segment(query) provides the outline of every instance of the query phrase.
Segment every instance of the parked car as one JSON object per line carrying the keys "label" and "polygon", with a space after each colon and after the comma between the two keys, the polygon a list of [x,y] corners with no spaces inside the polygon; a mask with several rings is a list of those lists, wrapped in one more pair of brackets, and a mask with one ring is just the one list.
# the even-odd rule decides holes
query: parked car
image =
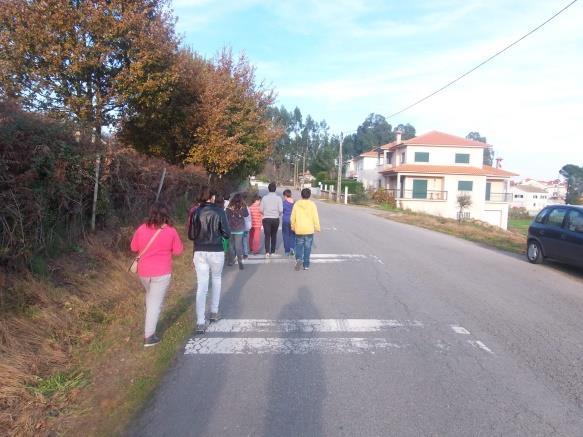
{"label": "parked car", "polygon": [[544,208],[536,217],[530,225],[528,232],[526,257],[530,263],[540,263],[547,258],[577,266],[583,267],[583,206],[565,205],[552,205]]}

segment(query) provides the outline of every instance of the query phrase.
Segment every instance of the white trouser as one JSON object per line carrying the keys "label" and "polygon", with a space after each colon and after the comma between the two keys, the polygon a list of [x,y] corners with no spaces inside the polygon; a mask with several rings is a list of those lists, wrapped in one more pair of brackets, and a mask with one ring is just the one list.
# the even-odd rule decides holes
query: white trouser
{"label": "white trouser", "polygon": [[147,338],[154,334],[165,295],[169,287],[171,279],[171,274],[166,275],[150,277],[140,277],[140,280],[146,291],[145,300],[146,306],[145,325],[144,332],[145,338]]}
{"label": "white trouser", "polygon": [[221,284],[221,278],[225,256],[224,252],[208,252],[198,251],[194,253],[193,261],[197,276],[197,284],[196,307],[197,324],[205,324],[205,318],[206,301],[209,285],[209,272],[212,277],[212,289],[211,312],[218,312],[220,300]]}

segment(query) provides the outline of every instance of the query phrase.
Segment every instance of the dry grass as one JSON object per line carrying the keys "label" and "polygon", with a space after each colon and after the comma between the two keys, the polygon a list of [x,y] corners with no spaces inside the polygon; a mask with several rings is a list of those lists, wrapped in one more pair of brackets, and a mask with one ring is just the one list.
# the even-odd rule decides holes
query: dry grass
{"label": "dry grass", "polygon": [[31,275],[7,279],[6,286],[23,295],[26,302],[36,302],[35,306],[24,306],[19,313],[0,313],[0,435],[110,435],[121,431],[130,416],[148,396],[191,328],[187,314],[194,278],[187,251],[176,263],[173,284],[166,302],[167,311],[161,323],[166,330],[161,347],[144,349],[142,344],[143,326],[143,292],[138,280],[126,271],[130,257],[127,250],[131,229],[125,229],[120,234],[96,237],[83,245],[80,252],[62,257],[49,265],[50,280],[36,278]]}
{"label": "dry grass", "polygon": [[469,220],[459,223],[455,220],[430,215],[421,213],[414,213],[406,211],[392,211],[379,213],[377,215],[396,221],[409,224],[455,236],[496,248],[511,252],[522,254],[525,252],[526,242],[526,236],[520,232],[510,231],[506,231],[494,226],[479,221]]}

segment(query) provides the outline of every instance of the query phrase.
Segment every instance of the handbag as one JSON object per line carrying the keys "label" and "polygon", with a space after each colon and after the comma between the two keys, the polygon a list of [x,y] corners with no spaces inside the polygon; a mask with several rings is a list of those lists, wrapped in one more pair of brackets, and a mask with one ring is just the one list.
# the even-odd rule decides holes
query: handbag
{"label": "handbag", "polygon": [[163,225],[162,227],[158,229],[155,233],[150,239],[147,244],[144,248],[134,259],[129,268],[129,271],[134,274],[137,274],[138,270],[138,263],[140,259],[145,253],[149,248],[161,231],[162,229],[166,227],[166,225]]}

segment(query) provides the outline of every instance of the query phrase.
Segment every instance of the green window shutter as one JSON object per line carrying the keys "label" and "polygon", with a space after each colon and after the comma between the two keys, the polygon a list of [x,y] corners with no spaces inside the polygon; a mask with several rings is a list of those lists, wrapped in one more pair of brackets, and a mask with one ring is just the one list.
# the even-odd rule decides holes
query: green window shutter
{"label": "green window shutter", "polygon": [[429,153],[427,152],[415,152],[415,162],[429,162]]}
{"label": "green window shutter", "polygon": [[412,198],[417,199],[426,199],[427,197],[427,187],[428,181],[426,180],[413,180],[413,189]]}
{"label": "green window shutter", "polygon": [[491,183],[489,182],[487,182],[486,187],[486,201],[490,201],[491,199]]}
{"label": "green window shutter", "polygon": [[468,164],[470,163],[470,154],[455,153],[455,163]]}
{"label": "green window shutter", "polygon": [[473,189],[473,181],[458,181],[458,191],[472,191]]}

